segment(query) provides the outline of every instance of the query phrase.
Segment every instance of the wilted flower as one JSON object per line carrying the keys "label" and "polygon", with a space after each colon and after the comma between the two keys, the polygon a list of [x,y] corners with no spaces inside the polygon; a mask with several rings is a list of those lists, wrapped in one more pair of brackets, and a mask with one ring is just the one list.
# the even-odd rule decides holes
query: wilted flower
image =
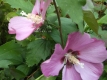
{"label": "wilted flower", "polygon": [[48,7],[50,4],[51,0],[45,0],[47,1],[41,0],[36,0],[36,2],[32,11],[32,12],[27,14],[23,11],[21,12],[22,16],[18,16],[14,17],[12,19],[11,18],[9,22],[10,22],[8,27],[9,31],[8,30],[9,34],[16,34],[16,39],[18,40],[22,40],[26,38],[33,32],[39,28],[44,22],[46,11]]}
{"label": "wilted flower", "polygon": [[76,33],[69,34],[67,42],[65,47],[63,51],[62,46],[61,48],[60,44],[56,44],[55,46],[55,50],[53,54],[50,59],[49,59],[41,64],[41,69],[43,73],[46,77],[50,76],[54,76],[58,75],[60,70],[63,68],[62,73],[62,80],[98,80],[101,75],[103,71],[103,66],[102,62],[106,59],[107,59],[107,53],[105,45],[103,41],[95,39],[96,38],[90,38],[89,34],[86,33],[82,34],[78,32],[74,32]]}

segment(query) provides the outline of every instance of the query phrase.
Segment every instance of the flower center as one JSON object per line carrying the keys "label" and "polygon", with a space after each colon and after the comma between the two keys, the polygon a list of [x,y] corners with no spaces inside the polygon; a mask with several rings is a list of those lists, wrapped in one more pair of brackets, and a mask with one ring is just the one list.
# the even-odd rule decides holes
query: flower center
{"label": "flower center", "polygon": [[79,66],[82,68],[84,68],[84,63],[82,63],[77,59],[75,55],[74,55],[69,52],[69,54],[68,52],[65,56],[65,60],[64,61],[66,65],[67,61],[70,63],[75,64],[81,65]]}
{"label": "flower center", "polygon": [[20,14],[23,16],[28,17],[26,18],[30,19],[37,24],[38,24],[44,21],[45,20],[43,20],[41,15],[37,15],[30,13],[26,14],[23,10]]}

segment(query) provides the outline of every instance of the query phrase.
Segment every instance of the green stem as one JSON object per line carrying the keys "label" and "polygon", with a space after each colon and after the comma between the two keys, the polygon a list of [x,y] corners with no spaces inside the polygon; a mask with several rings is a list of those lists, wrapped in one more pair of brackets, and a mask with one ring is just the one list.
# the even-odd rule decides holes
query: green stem
{"label": "green stem", "polygon": [[56,1],[54,0],[53,1],[56,11],[58,19],[59,26],[59,30],[61,41],[62,46],[64,49],[64,44],[62,34],[62,30],[60,17],[58,7],[57,9]]}
{"label": "green stem", "polygon": [[27,80],[33,76],[40,68],[38,68],[38,69],[28,76],[27,75]]}

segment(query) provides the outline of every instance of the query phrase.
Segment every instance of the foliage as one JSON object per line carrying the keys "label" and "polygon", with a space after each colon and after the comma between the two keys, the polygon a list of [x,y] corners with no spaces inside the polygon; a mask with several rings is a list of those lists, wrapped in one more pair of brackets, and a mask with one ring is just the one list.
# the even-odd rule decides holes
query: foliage
{"label": "foliage", "polygon": [[[107,4],[103,4],[107,2],[107,0],[93,0],[92,3],[88,3],[89,7],[88,5],[89,9],[88,10],[84,10],[82,7],[85,5],[87,0],[56,0],[57,5],[61,22],[61,26],[62,28],[60,29],[59,22],[54,4],[52,1],[46,13],[46,19],[44,23],[41,27],[41,28],[36,31],[26,39],[22,41],[18,41],[15,39],[15,35],[12,35],[8,34],[8,24],[10,19],[15,16],[21,16],[20,13],[22,11],[26,11],[24,12],[29,13],[31,12],[36,0],[0,0],[0,80],[61,80],[60,75],[57,77],[48,77],[48,78],[42,75],[40,68],[40,64],[51,56],[54,50],[55,44],[58,43],[62,44],[61,36],[60,34],[60,30],[62,31],[62,38],[65,46],[68,35],[68,34],[74,32],[79,31],[83,33],[83,32],[87,32],[88,33],[94,37],[102,40],[105,41],[107,47]],[[104,70],[103,74],[100,79],[101,80],[107,80],[107,63],[105,60],[104,65]],[[98,3],[99,1],[100,3],[100,4]],[[92,4],[93,2],[93,6]]]}

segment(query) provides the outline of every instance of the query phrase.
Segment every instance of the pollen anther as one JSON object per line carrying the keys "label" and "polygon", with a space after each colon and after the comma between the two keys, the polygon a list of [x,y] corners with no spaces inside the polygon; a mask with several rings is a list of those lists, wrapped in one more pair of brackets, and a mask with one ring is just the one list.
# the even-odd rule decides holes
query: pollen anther
{"label": "pollen anther", "polygon": [[79,66],[82,68],[84,68],[84,63],[81,63],[75,56],[70,53],[67,53],[65,56],[65,62],[67,62],[67,59],[70,63],[75,64],[81,65]]}
{"label": "pollen anther", "polygon": [[38,24],[44,21],[42,18],[42,16],[30,13],[26,14],[26,12],[22,11],[20,14],[23,16],[28,17],[26,18],[30,19],[37,24]]}
{"label": "pollen anther", "polygon": [[27,16],[26,12],[22,11],[19,13],[23,16]]}

